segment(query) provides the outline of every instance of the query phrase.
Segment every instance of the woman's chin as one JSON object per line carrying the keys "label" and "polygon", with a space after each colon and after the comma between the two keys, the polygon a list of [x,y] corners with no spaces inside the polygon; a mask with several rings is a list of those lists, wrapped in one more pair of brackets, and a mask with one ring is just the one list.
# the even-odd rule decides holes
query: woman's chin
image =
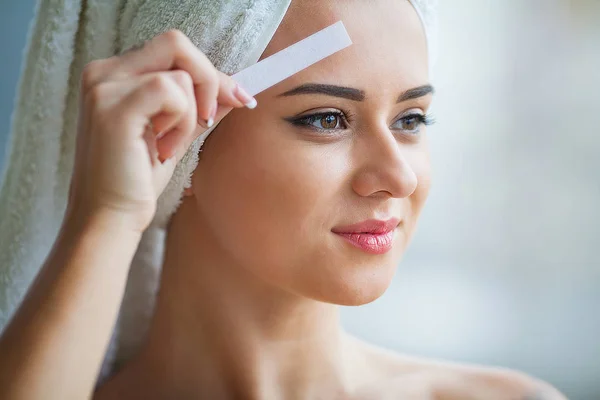
{"label": "woman's chin", "polygon": [[341,271],[325,281],[321,277],[320,282],[311,284],[300,290],[304,296],[323,302],[346,306],[360,306],[374,301],[383,295],[390,285],[394,275],[395,267],[387,266],[379,269],[362,270],[349,270]]}

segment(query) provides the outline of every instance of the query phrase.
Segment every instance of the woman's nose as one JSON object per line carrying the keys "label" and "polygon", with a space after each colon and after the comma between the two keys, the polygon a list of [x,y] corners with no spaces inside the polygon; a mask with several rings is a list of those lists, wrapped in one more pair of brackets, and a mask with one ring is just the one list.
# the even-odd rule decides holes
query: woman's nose
{"label": "woman's nose", "polygon": [[396,198],[404,198],[409,196],[416,190],[418,182],[412,161],[418,152],[409,144],[401,144],[387,128],[385,132],[380,132],[375,135],[366,135],[370,137],[362,141],[360,148],[355,159],[357,167],[352,184],[354,190],[359,196],[368,197],[378,195],[383,195]]}

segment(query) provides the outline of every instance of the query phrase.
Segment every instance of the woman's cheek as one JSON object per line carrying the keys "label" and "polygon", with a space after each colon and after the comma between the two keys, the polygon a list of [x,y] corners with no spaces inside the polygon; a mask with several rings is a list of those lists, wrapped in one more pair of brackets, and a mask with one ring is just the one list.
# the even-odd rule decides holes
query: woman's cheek
{"label": "woman's cheek", "polygon": [[255,192],[262,197],[261,212],[274,228],[271,232],[272,239],[279,242],[281,248],[307,248],[312,246],[311,241],[322,241],[322,236],[330,232],[332,222],[332,210],[339,209],[339,204],[343,203],[344,199],[339,198],[340,188],[344,181],[343,166],[347,163],[338,155],[319,146],[299,144],[263,159],[262,178]]}
{"label": "woman's cheek", "polygon": [[409,215],[407,215],[407,227],[409,238],[410,239],[416,227],[417,221],[425,204],[429,194],[431,186],[432,176],[431,166],[428,148],[425,147],[418,152],[414,154],[411,164],[414,172],[417,178],[417,185],[414,192],[412,194],[408,199],[409,207]]}
{"label": "woman's cheek", "polygon": [[425,140],[421,149],[421,150],[418,154],[416,165],[417,187],[417,199],[421,204],[421,208],[428,196],[431,187],[432,179],[432,173],[429,148]]}

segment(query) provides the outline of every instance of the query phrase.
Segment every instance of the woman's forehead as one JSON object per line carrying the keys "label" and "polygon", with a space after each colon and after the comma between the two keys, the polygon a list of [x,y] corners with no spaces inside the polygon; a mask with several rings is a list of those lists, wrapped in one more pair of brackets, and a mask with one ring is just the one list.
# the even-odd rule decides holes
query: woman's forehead
{"label": "woman's forehead", "polygon": [[278,86],[282,88],[294,86],[307,81],[314,81],[324,83],[343,83],[349,86],[370,86],[366,91],[383,90],[383,86],[389,83],[391,77],[401,85],[414,87],[428,83],[427,41],[423,27],[418,15],[408,0],[349,0],[342,2],[331,0],[304,0],[294,1],[261,58],[267,57],[342,19],[353,43],[351,46],[325,59],[287,79]]}
{"label": "woman's forehead", "polygon": [[[341,2],[337,0],[292,0],[291,5],[274,35],[261,57],[265,58],[342,19],[354,43],[363,40],[377,46],[378,42],[382,44],[404,37],[408,39],[416,37],[425,41],[423,27],[417,13],[408,0],[345,0]],[[372,39],[377,39],[373,44]]]}

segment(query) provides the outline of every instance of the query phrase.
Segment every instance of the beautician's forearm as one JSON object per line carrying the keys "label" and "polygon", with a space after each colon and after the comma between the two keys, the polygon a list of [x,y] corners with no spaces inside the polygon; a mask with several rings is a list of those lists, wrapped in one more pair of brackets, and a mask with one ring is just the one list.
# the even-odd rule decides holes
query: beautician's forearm
{"label": "beautician's forearm", "polygon": [[130,264],[141,238],[140,232],[130,230],[114,215],[98,215],[84,223],[80,218],[70,218],[65,222],[51,253],[30,289],[24,301],[0,339],[0,398],[5,400],[38,399],[51,400],[82,399],[90,397],[116,320],[123,295]]}

